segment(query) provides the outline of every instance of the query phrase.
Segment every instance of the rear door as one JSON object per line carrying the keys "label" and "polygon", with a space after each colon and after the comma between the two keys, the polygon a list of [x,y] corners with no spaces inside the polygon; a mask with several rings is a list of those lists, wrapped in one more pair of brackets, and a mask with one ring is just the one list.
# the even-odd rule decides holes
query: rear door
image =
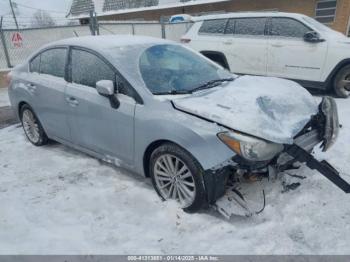
{"label": "rear door", "polygon": [[225,33],[225,39],[222,39],[226,56],[230,67],[230,70],[236,73],[243,74],[264,75],[266,74],[267,58],[267,36],[265,35],[267,18],[263,17],[250,17],[246,18],[235,18],[229,19]]}
{"label": "rear door", "polygon": [[25,83],[25,87],[32,97],[31,105],[36,113],[47,134],[51,137],[57,137],[66,140],[71,139],[66,117],[67,109],[64,96],[65,88],[67,84],[65,78],[67,58],[67,47],[56,47],[45,50],[30,61],[30,73],[29,73]]}
{"label": "rear door", "polygon": [[[134,114],[136,103],[134,99],[128,95],[128,85],[110,64],[103,57],[92,51],[84,49],[72,48],[70,54],[70,63],[71,81],[67,86],[65,98],[66,100],[66,105],[69,109],[68,121],[71,128],[71,134],[73,143],[90,150],[96,152],[105,156],[107,160],[115,161],[118,159],[131,164],[133,160],[134,136]],[[100,80],[112,80],[116,86],[116,82],[123,83],[123,89],[117,95],[120,102],[120,107],[116,109],[111,107],[109,98],[99,95],[96,89],[96,83]]]}
{"label": "rear door", "polygon": [[268,42],[268,61],[267,74],[271,76],[282,77],[292,79],[315,81],[320,81],[323,67],[325,61],[327,50],[327,42],[311,43],[305,42],[303,37],[306,32],[312,31],[313,30],[300,21],[293,18],[283,17],[272,17],[270,21],[270,27],[269,32],[270,36]]}

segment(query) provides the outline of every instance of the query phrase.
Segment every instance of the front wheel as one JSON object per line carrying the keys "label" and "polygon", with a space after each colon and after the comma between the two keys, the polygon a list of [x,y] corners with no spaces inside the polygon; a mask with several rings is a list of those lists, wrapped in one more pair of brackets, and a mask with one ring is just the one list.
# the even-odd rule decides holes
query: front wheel
{"label": "front wheel", "polygon": [[199,211],[207,202],[203,179],[203,169],[192,155],[175,144],[167,143],[159,147],[152,153],[150,161],[150,174],[154,188],[159,195],[163,200],[172,199],[177,200],[184,211],[191,212]]}
{"label": "front wheel", "polygon": [[337,96],[343,98],[347,98],[350,94],[350,65],[347,65],[338,72],[334,80],[334,90]]}

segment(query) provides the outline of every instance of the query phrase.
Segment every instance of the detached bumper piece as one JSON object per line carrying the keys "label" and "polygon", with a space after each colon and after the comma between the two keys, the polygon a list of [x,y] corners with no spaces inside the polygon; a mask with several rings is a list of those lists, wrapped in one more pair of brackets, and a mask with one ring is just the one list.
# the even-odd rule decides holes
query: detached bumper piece
{"label": "detached bumper piece", "polygon": [[334,99],[330,97],[324,97],[319,107],[321,113],[322,113],[324,120],[324,126],[322,136],[322,140],[323,142],[321,146],[323,150],[323,151],[327,151],[333,144],[335,142],[339,132],[339,125],[337,107],[336,103]]}
{"label": "detached bumper piece", "polygon": [[306,151],[302,148],[297,145],[293,145],[288,148],[285,152],[294,158],[294,160],[299,162],[304,163],[312,170],[316,170],[328,179],[339,188],[345,192],[346,193],[350,193],[350,184],[342,178],[340,177],[339,172],[326,161],[325,160],[319,161],[313,157],[310,153]]}

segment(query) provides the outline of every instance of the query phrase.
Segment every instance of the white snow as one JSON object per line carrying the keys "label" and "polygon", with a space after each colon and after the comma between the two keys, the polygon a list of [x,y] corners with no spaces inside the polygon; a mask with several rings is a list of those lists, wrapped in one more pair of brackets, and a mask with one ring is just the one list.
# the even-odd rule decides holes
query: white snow
{"label": "white snow", "polygon": [[0,88],[0,107],[9,106],[10,104],[9,98],[8,95],[8,89],[6,88]]}
{"label": "white snow", "polygon": [[194,95],[174,100],[175,106],[180,109],[201,116],[238,131],[266,139],[273,142],[292,144],[293,138],[305,125],[309,121],[311,116],[317,113],[318,108],[316,103],[312,96],[303,88],[298,84],[292,81],[276,78],[268,77],[242,76],[219,87],[196,93]]}
{"label": "white snow", "polygon": [[[121,169],[114,168],[59,144],[52,144],[42,147],[34,147],[28,142],[19,126],[11,126],[0,131],[0,254],[170,254],[342,254],[349,254],[350,250],[350,196],[345,194],[316,172],[303,168],[297,174],[308,176],[296,190],[281,194],[280,180],[270,184],[267,194],[267,206],[262,213],[250,218],[235,217],[228,221],[212,210],[194,214],[187,214],[178,208],[174,202],[161,202],[147,179],[141,178]],[[350,152],[348,146],[350,142],[350,104],[348,100],[338,100],[340,119],[343,126],[337,143],[326,154],[317,152],[319,158],[325,158],[345,173],[350,171]],[[342,175],[350,181],[350,176]]]}

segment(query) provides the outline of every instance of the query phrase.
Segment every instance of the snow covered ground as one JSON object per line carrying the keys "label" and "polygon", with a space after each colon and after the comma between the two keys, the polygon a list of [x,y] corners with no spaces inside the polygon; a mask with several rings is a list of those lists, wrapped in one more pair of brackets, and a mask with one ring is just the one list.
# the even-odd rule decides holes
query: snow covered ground
{"label": "snow covered ground", "polygon": [[[157,196],[148,180],[120,169],[114,168],[59,144],[53,144],[43,147],[34,147],[26,140],[21,128],[17,125],[0,129],[0,254],[157,254],[161,253],[174,254],[350,254],[350,195],[345,194],[316,172],[303,168],[298,173],[308,177],[297,190],[282,193],[280,180],[271,184],[267,193],[267,205],[263,213],[250,218],[235,217],[228,221],[214,211],[207,211],[195,214],[186,214],[172,202],[162,202]],[[327,159],[341,171],[350,173],[350,100],[338,100],[340,118],[343,125],[337,144],[326,154],[317,152],[317,157]],[[342,175],[350,181],[350,175]]]}

